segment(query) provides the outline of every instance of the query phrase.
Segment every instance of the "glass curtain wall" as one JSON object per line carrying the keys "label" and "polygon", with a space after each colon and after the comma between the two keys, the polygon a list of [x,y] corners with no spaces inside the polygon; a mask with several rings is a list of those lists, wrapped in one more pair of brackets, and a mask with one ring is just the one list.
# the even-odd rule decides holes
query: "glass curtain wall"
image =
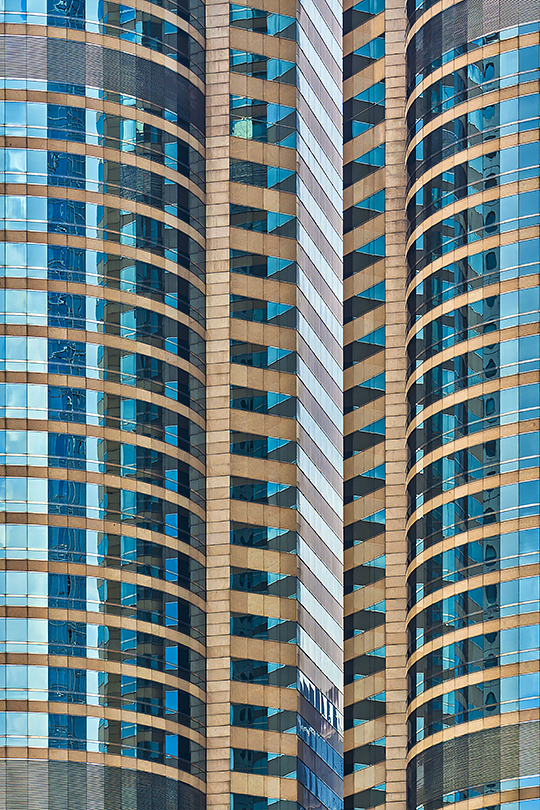
{"label": "glass curtain wall", "polygon": [[538,570],[539,532],[537,381],[539,362],[539,155],[538,150],[539,10],[535,4],[468,2],[445,6],[429,3],[408,3],[407,207],[408,225],[408,499],[409,790],[408,807],[434,809],[471,801],[478,807],[537,802],[540,789],[537,760],[540,751],[538,713],[540,703]]}
{"label": "glass curtain wall", "polygon": [[1,645],[0,805],[7,808],[37,807],[202,808],[205,785],[205,517],[204,8],[197,0],[125,6],[110,2],[38,3],[11,3],[1,12],[2,36],[0,133],[1,209],[0,465]]}

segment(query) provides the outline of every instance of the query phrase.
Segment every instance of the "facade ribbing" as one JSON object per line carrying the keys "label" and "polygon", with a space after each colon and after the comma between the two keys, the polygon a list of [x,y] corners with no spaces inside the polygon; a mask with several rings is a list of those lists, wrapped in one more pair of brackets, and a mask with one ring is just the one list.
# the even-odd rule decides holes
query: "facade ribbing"
{"label": "facade ribbing", "polygon": [[203,4],[38,3],[7,6],[2,12],[2,365],[1,369],[2,703],[0,805],[6,808],[203,808],[206,770],[205,586],[205,17]]}
{"label": "facade ribbing", "polygon": [[14,0],[0,10],[0,218],[0,808],[14,810],[314,810],[478,810],[540,801],[539,369],[540,255],[540,11],[531,0],[346,0],[245,0],[247,5],[216,0],[135,0],[128,6],[111,2]]}
{"label": "facade ribbing", "polygon": [[505,806],[538,798],[540,741],[536,707],[539,703],[537,582],[538,526],[537,395],[532,393],[538,364],[538,294],[539,154],[538,149],[539,9],[534,3],[472,2],[408,9],[407,196],[408,335],[407,340],[408,549],[409,805],[418,809],[469,804]]}
{"label": "facade ribbing", "polygon": [[348,810],[386,805],[410,810],[493,806],[538,801],[539,704],[537,568],[538,562],[538,338],[539,12],[537,4],[496,2],[388,3],[366,0],[344,8],[344,177],[345,651],[345,805]]}
{"label": "facade ribbing", "polygon": [[2,127],[2,243],[0,424],[2,584],[0,794],[1,807],[114,810],[232,808],[245,810],[339,807],[342,801],[342,668],[341,7],[333,3],[263,2],[251,7],[219,2],[38,3],[5,7],[1,19]]}

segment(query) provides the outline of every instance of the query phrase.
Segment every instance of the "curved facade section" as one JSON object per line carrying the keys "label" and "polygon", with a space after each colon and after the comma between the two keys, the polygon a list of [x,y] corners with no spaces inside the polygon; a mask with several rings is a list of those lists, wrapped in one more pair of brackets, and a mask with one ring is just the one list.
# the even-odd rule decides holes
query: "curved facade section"
{"label": "curved facade section", "polygon": [[518,788],[527,788],[528,800],[540,795],[536,760],[540,749],[537,716],[540,694],[538,659],[538,547],[539,529],[537,383],[540,364],[538,227],[540,222],[538,143],[539,12],[530,3],[457,3],[442,9],[442,4],[409,5],[407,126],[408,316],[408,611],[408,802],[409,808],[432,810],[481,796],[490,807],[516,800]]}
{"label": "curved facade section", "polygon": [[3,78],[1,145],[2,197],[0,385],[1,542],[2,704],[0,802],[5,807],[42,805],[64,807],[203,807],[205,787],[205,417],[204,6],[145,3],[143,8],[81,2],[66,6],[46,4],[3,11],[0,68]]}

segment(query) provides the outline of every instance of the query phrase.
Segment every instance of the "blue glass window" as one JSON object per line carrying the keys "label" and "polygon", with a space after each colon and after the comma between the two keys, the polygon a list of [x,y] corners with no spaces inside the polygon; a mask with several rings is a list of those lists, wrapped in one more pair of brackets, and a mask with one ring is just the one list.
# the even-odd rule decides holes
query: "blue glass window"
{"label": "blue glass window", "polygon": [[363,45],[351,53],[346,55],[343,60],[343,79],[345,80],[360,72],[373,63],[384,56],[385,52],[385,36],[381,35]]}
{"label": "blue glass window", "polygon": [[241,341],[231,340],[231,363],[244,365],[257,368],[265,368],[288,373],[296,373],[296,353],[289,350],[256,344],[246,343]]}
{"label": "blue glass window", "polygon": [[358,182],[371,175],[385,164],[385,145],[382,144],[362,155],[344,166],[343,181],[344,189]]}
{"label": "blue glass window", "polygon": [[255,99],[230,95],[230,134],[236,137],[267,143],[272,143],[294,148],[296,144],[296,111],[293,107],[289,107]]}
{"label": "blue glass window", "polygon": [[54,140],[67,140],[84,143],[85,139],[86,125],[86,113],[84,108],[60,105],[47,104],[47,121],[48,129],[47,138]]}
{"label": "blue glass window", "polygon": [[49,233],[60,233],[81,236],[86,236],[86,206],[84,202],[72,200],[65,200],[48,198],[47,203],[47,207],[48,229]]}
{"label": "blue glass window", "polygon": [[61,574],[53,574],[49,573],[49,607],[54,608],[77,610],[86,610],[86,578],[82,576],[78,576]]}
{"label": "blue glass window", "polygon": [[84,657],[86,656],[86,624],[80,622],[70,621],[52,621],[48,622],[49,655]]}
{"label": "blue glass window", "polygon": [[343,35],[349,33],[365,23],[374,16],[380,13],[384,10],[385,6],[384,0],[361,0],[343,12]]}
{"label": "blue glass window", "polygon": [[344,279],[348,278],[357,273],[371,266],[378,261],[382,260],[385,255],[385,237],[381,236],[376,239],[364,245],[353,252],[344,256]]}
{"label": "blue glass window", "polygon": [[79,376],[86,376],[86,346],[84,343],[65,340],[52,339],[48,341],[49,373]]}
{"label": "blue glass window", "polygon": [[272,278],[277,281],[296,283],[297,271],[296,263],[288,260],[275,257],[253,254],[237,249],[231,249],[230,254],[230,268],[231,272],[262,278]]}
{"label": "blue glass window", "polygon": [[80,751],[86,751],[86,716],[48,714],[49,730],[49,747],[56,749],[64,749]]}
{"label": "blue glass window", "polygon": [[261,323],[267,323],[278,326],[294,328],[296,325],[296,309],[293,305],[259,299],[254,299],[239,295],[231,294],[231,317]]}
{"label": "blue glass window", "polygon": [[48,433],[48,442],[49,466],[83,470],[86,469],[86,437],[77,435]]}
{"label": "blue glass window", "polygon": [[241,614],[231,613],[231,634],[236,636],[266,640],[271,640],[289,643],[293,643],[296,638],[296,623],[289,620],[278,619],[248,614]]}
{"label": "blue glass window", "polygon": [[230,8],[230,25],[234,27],[257,32],[258,33],[296,40],[296,22],[295,18],[283,15],[268,12],[257,8],[253,8],[231,3]]}
{"label": "blue glass window", "polygon": [[86,329],[86,300],[84,296],[65,293],[50,292],[47,294],[48,304],[48,325],[57,328],[82,329]]}
{"label": "blue glass window", "polygon": [[266,233],[284,237],[292,238],[296,238],[296,217],[278,212],[268,211],[243,205],[231,204],[230,209],[230,222],[231,226],[261,233]]}
{"label": "blue glass window", "polygon": [[264,414],[268,414],[291,418],[295,418],[297,405],[296,398],[290,395],[235,386],[231,386],[231,408],[246,411]]}
{"label": "blue glass window", "polygon": [[83,482],[49,479],[48,486],[49,514],[70,515],[86,517],[86,486]]}
{"label": "blue glass window", "polygon": [[296,65],[292,62],[268,57],[263,55],[230,49],[230,71],[262,79],[269,80],[292,85],[296,84]]}
{"label": "blue glass window", "polygon": [[383,189],[362,200],[358,203],[344,211],[343,222],[343,232],[345,234],[352,230],[365,224],[385,211],[385,190]]}
{"label": "blue glass window", "polygon": [[232,545],[238,545],[246,547],[265,548],[273,549],[284,552],[292,552],[296,551],[297,539],[297,533],[290,530],[241,523],[237,521],[232,521],[230,541]]}
{"label": "blue glass window", "polygon": [[344,142],[347,142],[385,120],[385,82],[378,82],[354,97],[345,101],[343,107]]}
{"label": "blue glass window", "polygon": [[53,560],[80,563],[86,563],[86,534],[85,530],[66,527],[48,526],[48,535],[49,559]]}
{"label": "blue glass window", "polygon": [[296,173],[292,170],[274,166],[236,159],[231,159],[230,164],[230,181],[265,188],[272,188],[278,191],[282,191],[292,193],[296,193]]}
{"label": "blue glass window", "polygon": [[49,687],[49,700],[53,702],[59,702],[81,704],[86,704],[86,670],[82,669],[72,669],[56,667],[48,667]]}
{"label": "blue glass window", "polygon": [[82,424],[86,424],[86,390],[82,389],[48,386],[48,400],[49,420],[72,422]]}
{"label": "blue glass window", "polygon": [[288,508],[296,508],[296,487],[284,484],[265,481],[261,481],[236,477],[231,477],[231,498],[234,500],[249,501],[248,502],[272,505]]}

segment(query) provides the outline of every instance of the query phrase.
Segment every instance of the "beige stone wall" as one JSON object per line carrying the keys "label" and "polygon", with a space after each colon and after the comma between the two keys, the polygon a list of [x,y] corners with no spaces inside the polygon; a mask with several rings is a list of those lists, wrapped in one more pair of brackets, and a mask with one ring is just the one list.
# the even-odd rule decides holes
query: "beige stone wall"
{"label": "beige stone wall", "polygon": [[[362,567],[385,554],[385,577],[345,595],[345,615],[352,616],[385,600],[385,623],[349,638],[345,644],[345,660],[354,660],[359,673],[372,660],[373,671],[345,686],[345,702],[353,716],[367,710],[368,700],[385,692],[385,716],[355,724],[345,734],[345,751],[351,751],[386,737],[386,760],[345,777],[345,797],[360,794],[353,807],[384,803],[393,810],[405,810],[406,726],[406,492],[406,414],[405,403],[406,363],[405,347],[406,325],[405,296],[406,289],[405,146],[405,7],[401,0],[386,0],[384,11],[359,23],[344,33],[344,55],[385,34],[385,55],[344,80],[344,97],[346,101],[384,81],[385,119],[344,143],[344,166],[384,143],[385,151],[384,166],[365,173],[363,178],[344,188],[344,210],[349,209],[369,196],[385,190],[385,212],[344,234],[344,256],[381,237],[385,237],[385,257],[344,279],[344,298],[346,305],[363,292],[384,282],[386,299],[344,325],[345,347],[383,327],[385,331],[384,348],[345,369],[345,392],[384,373],[386,390],[362,406],[357,406],[345,416],[346,449],[349,436],[379,421],[385,419],[385,439],[345,459],[345,480],[350,482],[384,464],[384,483],[345,505],[345,573],[359,583],[370,569]],[[368,655],[385,645],[385,664],[375,665],[379,659]],[[369,520],[385,509],[385,524]],[[345,14],[350,13],[351,3],[345,3]],[[363,793],[375,788],[380,794]]]}
{"label": "beige stone wall", "polygon": [[406,90],[405,53],[406,16],[402,0],[386,0],[385,8],[386,30],[385,80],[386,98],[386,209],[385,218],[386,240],[386,349],[385,353],[386,383],[385,413],[386,423],[386,642],[387,649],[386,680],[387,717],[386,722],[386,805],[389,810],[406,810],[406,781],[407,727],[406,723],[407,691],[406,668],[407,646],[406,616],[407,594],[406,578],[407,556],[406,530],[407,502],[405,487],[407,454],[405,442],[406,424],[405,386],[406,382],[406,283],[407,271],[405,254],[406,238],[405,193],[406,180],[405,161],[406,130],[405,115],[405,94]]}
{"label": "beige stone wall", "polygon": [[211,0],[206,6],[207,131],[206,148],[207,207],[207,249],[206,262],[207,284],[207,588],[207,810],[229,810],[230,806],[230,563],[230,431],[229,300],[230,294],[229,245],[229,3],[222,0]]}

